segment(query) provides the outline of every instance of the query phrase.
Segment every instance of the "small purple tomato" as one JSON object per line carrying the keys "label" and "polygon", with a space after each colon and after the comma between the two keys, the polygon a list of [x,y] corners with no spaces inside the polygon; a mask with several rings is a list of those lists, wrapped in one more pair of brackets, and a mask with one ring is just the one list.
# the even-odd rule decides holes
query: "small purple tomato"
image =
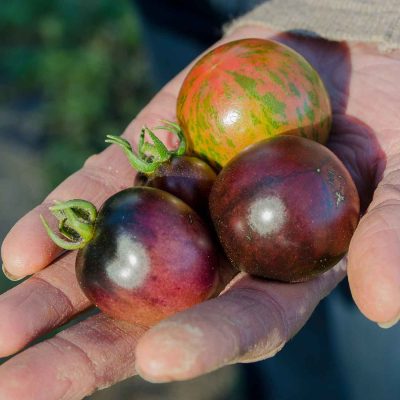
{"label": "small purple tomato", "polygon": [[326,147],[314,141],[296,136],[279,136],[250,146],[230,161],[219,174],[210,194],[210,212],[218,235],[227,256],[236,268],[257,276],[288,282],[304,281],[322,273],[336,264],[347,252],[351,238],[359,220],[359,200],[357,190],[349,173],[340,160]]}

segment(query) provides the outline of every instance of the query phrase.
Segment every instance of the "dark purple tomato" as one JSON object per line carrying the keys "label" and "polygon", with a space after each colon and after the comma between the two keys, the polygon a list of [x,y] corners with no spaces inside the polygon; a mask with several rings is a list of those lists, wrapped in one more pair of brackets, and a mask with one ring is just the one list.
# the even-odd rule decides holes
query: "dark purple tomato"
{"label": "dark purple tomato", "polygon": [[182,200],[196,211],[203,216],[208,215],[208,199],[213,184],[216,178],[216,174],[212,168],[205,162],[196,157],[188,156],[182,156],[173,157],[169,160],[161,164],[154,172],[149,175],[142,173],[137,173],[134,184],[158,188],[174,195]]}
{"label": "dark purple tomato", "polygon": [[113,317],[145,325],[150,325],[168,316],[209,298],[215,294],[218,285],[217,254],[207,227],[193,210],[178,198],[161,190],[145,187],[137,187],[121,191],[107,200],[101,208],[97,217],[92,240],[85,247],[79,251],[76,263],[76,271],[79,283],[87,297],[103,311]]}
{"label": "dark purple tomato", "polygon": [[217,232],[226,254],[236,268],[257,276],[288,282],[305,281],[325,271],[335,265],[347,252],[350,240],[359,220],[359,200],[356,188],[348,172],[342,163],[329,149],[318,143],[304,138],[292,136],[282,136],[263,141],[249,147],[229,162],[217,177],[210,196],[210,211]]}

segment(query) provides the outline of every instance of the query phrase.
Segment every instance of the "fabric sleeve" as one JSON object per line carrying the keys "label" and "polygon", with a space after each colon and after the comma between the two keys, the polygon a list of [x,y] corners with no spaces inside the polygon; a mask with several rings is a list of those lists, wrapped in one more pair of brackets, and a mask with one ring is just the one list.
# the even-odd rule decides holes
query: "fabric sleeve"
{"label": "fabric sleeve", "polygon": [[270,0],[262,4],[243,16],[229,23],[225,28],[226,34],[241,26],[250,25],[261,25],[279,31],[293,30],[306,35],[319,36],[330,40],[343,41],[358,41],[376,43],[382,51],[387,51],[400,48],[400,0]]}

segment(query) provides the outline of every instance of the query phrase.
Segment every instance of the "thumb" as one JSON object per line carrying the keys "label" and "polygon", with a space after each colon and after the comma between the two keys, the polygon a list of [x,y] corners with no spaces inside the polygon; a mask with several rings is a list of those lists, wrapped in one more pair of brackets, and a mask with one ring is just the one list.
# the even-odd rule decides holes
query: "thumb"
{"label": "thumb", "polygon": [[252,362],[274,356],[304,325],[320,300],[328,294],[345,275],[344,260],[334,268],[315,279],[300,284],[288,284],[257,279],[244,274],[238,276],[228,290],[218,297],[171,317],[149,330],[139,342],[136,351],[136,369],[143,378],[153,382],[191,379],[226,365],[238,362]]}
{"label": "thumb", "polygon": [[390,327],[400,319],[400,174],[398,164],[400,153],[387,159],[387,166],[382,180],[375,191],[373,200],[367,212],[360,222],[350,245],[348,260],[348,273],[350,286],[354,300],[366,317],[378,323],[383,327]]}

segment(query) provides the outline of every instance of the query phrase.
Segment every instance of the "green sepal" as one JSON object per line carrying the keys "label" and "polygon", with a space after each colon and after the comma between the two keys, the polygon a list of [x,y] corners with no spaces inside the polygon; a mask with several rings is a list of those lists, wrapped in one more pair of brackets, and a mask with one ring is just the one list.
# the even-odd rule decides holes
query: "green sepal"
{"label": "green sepal", "polygon": [[170,151],[170,154],[176,156],[181,156],[185,154],[187,149],[187,146],[186,139],[180,126],[177,124],[173,122],[166,120],[162,120],[160,121],[166,125],[159,126],[153,129],[159,129],[168,131],[174,134],[178,137],[178,147],[176,150]]}
{"label": "green sepal", "polygon": [[[156,170],[162,163],[167,162],[172,156],[182,156],[186,151],[187,146],[185,138],[181,129],[178,124],[165,120],[161,120],[164,124],[153,129],[165,130],[175,134],[178,138],[178,148],[174,150],[168,150],[162,141],[156,136],[152,130],[145,126],[142,129],[139,137],[137,154],[136,154],[127,140],[119,136],[107,135],[106,143],[115,144],[120,146],[126,154],[131,165],[139,172],[149,175],[156,171]],[[146,133],[150,136],[152,143],[147,142],[145,139]]]}
{"label": "green sepal", "polygon": [[94,205],[88,201],[76,199],[63,202],[56,201],[55,205],[49,208],[52,214],[58,219],[59,223],[58,229],[60,233],[65,239],[57,235],[50,227],[44,217],[40,214],[40,218],[47,233],[54,243],[60,247],[67,250],[74,250],[82,248],[91,240],[94,234],[94,227],[97,216],[97,211]]}
{"label": "green sepal", "polygon": [[107,139],[105,140],[107,143],[119,145],[125,153],[130,163],[134,169],[140,172],[147,174],[151,174],[157,169],[161,162],[156,161],[146,160],[139,156],[135,154],[129,142],[125,139],[119,136],[107,135]]}

